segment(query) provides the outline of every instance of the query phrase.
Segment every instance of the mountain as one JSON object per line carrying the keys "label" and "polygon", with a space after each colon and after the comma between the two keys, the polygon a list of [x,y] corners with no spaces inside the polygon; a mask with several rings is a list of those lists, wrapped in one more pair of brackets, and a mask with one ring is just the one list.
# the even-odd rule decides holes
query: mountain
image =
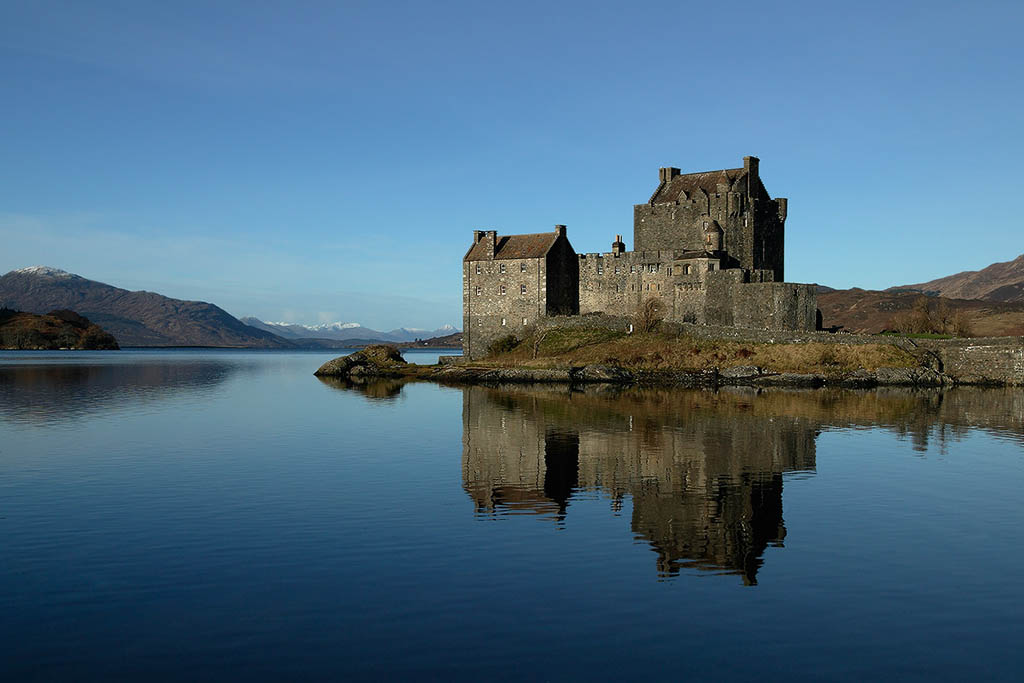
{"label": "mountain", "polygon": [[459,331],[453,325],[445,325],[435,330],[429,330],[414,328],[399,328],[386,332],[374,330],[352,322],[336,322],[317,325],[306,325],[278,322],[265,322],[253,317],[241,318],[242,323],[273,333],[290,340],[305,340],[312,339],[346,341],[355,340],[368,340],[392,342],[410,342],[414,340],[448,336]]}
{"label": "mountain", "polygon": [[114,350],[119,348],[114,337],[87,319],[71,311],[65,310],[56,310],[44,315],[17,311],[0,307],[0,348],[7,349],[55,350],[62,349]]}
{"label": "mountain", "polygon": [[36,266],[12,271],[0,277],[0,304],[18,310],[39,313],[59,309],[70,310],[88,318],[116,337],[121,346],[205,346],[261,348],[287,348],[293,346],[273,333],[245,325],[222,309],[210,303],[174,299],[150,292],[126,290],[50,267]]}
{"label": "mountain", "polygon": [[1012,261],[995,263],[979,271],[966,271],[927,282],[890,288],[885,291],[910,290],[934,296],[940,296],[958,299],[975,299],[1004,302],[1024,302],[1024,254]]}
{"label": "mountain", "polygon": [[909,315],[921,306],[922,298],[935,314],[944,309],[948,316],[962,315],[974,336],[1015,336],[1024,335],[1024,302],[1008,302],[961,299],[932,296],[924,297],[922,293],[901,288],[883,291],[866,290],[855,288],[847,290],[818,291],[818,307],[821,311],[825,328],[840,327],[845,331],[870,334],[896,329],[898,320]]}

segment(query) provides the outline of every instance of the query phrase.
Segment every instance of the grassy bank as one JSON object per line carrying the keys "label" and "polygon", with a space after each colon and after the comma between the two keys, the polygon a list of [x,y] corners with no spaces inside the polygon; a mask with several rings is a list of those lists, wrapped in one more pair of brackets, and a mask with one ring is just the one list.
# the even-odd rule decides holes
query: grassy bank
{"label": "grassy bank", "polygon": [[715,367],[722,369],[740,366],[756,366],[770,372],[812,374],[836,376],[862,369],[873,371],[881,367],[917,367],[920,363],[909,353],[890,344],[752,343],[701,339],[685,335],[657,332],[626,334],[617,330],[560,328],[530,335],[521,340],[508,339],[494,346],[495,352],[477,364],[490,367],[552,368],[598,364],[619,367],[632,371],[700,371]]}

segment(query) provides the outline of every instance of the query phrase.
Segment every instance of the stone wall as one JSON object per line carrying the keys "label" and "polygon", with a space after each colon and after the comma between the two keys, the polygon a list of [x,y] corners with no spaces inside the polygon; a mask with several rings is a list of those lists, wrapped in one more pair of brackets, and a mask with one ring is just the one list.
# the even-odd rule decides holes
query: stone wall
{"label": "stone wall", "polygon": [[666,306],[671,308],[674,283],[672,251],[633,251],[620,254],[606,253],[579,254],[578,258],[580,313],[632,314],[644,300],[650,297],[665,297]]}
{"label": "stone wall", "polygon": [[916,346],[931,351],[936,354],[941,361],[941,370],[961,384],[1000,385],[1024,386],[1024,338],[1018,337],[1000,338],[937,340],[914,340]]}
{"label": "stone wall", "polygon": [[547,264],[545,259],[505,259],[493,261],[463,261],[463,312],[463,349],[466,356],[476,358],[486,355],[487,348],[494,340],[512,334],[522,338],[525,328],[547,315]]}

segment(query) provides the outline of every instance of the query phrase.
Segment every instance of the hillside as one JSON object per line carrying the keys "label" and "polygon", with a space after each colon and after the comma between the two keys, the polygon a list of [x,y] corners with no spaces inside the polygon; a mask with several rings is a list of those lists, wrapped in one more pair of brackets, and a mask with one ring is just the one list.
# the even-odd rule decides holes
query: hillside
{"label": "hillside", "polygon": [[65,310],[58,310],[42,315],[0,308],[0,349],[34,350],[80,349],[95,350],[117,350],[119,347],[114,337],[87,319],[71,311]]}
{"label": "hillside", "polygon": [[[911,313],[923,296],[920,292],[901,290],[874,291],[855,288],[847,290],[818,291],[818,308],[822,311],[823,323],[826,328],[838,326],[846,331],[872,334],[894,329],[894,318]],[[1024,335],[1024,302],[1002,302],[940,297],[927,297],[927,303],[936,311],[942,306],[952,314],[960,312],[966,320],[972,336],[1011,336]]]}
{"label": "hillside", "polygon": [[292,344],[272,333],[247,326],[220,308],[210,303],[174,299],[150,292],[126,290],[56,269],[39,266],[9,272],[0,278],[0,305],[33,313],[42,313],[56,309],[69,309],[87,317],[115,336],[122,346],[198,346],[272,348],[288,348]]}
{"label": "hillside", "polygon": [[1011,261],[992,264],[979,271],[966,271],[927,282],[890,288],[885,291],[912,290],[935,296],[940,296],[955,299],[977,299],[1001,302],[1024,302],[1024,254]]}
{"label": "hillside", "polygon": [[456,333],[410,342],[405,342],[398,345],[402,348],[414,348],[418,347],[437,348],[462,348],[463,340],[463,332],[454,332]]}

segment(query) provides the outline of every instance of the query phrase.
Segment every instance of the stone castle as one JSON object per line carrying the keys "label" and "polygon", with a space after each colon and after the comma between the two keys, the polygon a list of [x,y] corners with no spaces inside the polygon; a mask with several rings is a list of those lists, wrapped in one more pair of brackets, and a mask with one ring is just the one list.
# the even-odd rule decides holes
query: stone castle
{"label": "stone castle", "polygon": [[784,283],[784,229],[788,199],[770,197],[761,180],[757,157],[744,157],[742,168],[683,174],[676,168],[659,168],[659,183],[648,202],[634,206],[633,251],[617,235],[610,252],[578,254],[569,243],[564,225],[557,225],[552,233],[501,236],[495,231],[474,231],[473,242],[463,260],[463,351],[468,358],[481,358],[494,340],[511,335],[523,337],[526,329],[551,316],[601,313],[613,316],[632,316],[651,298],[659,300],[666,321],[756,329],[812,331],[820,327],[814,285]]}

